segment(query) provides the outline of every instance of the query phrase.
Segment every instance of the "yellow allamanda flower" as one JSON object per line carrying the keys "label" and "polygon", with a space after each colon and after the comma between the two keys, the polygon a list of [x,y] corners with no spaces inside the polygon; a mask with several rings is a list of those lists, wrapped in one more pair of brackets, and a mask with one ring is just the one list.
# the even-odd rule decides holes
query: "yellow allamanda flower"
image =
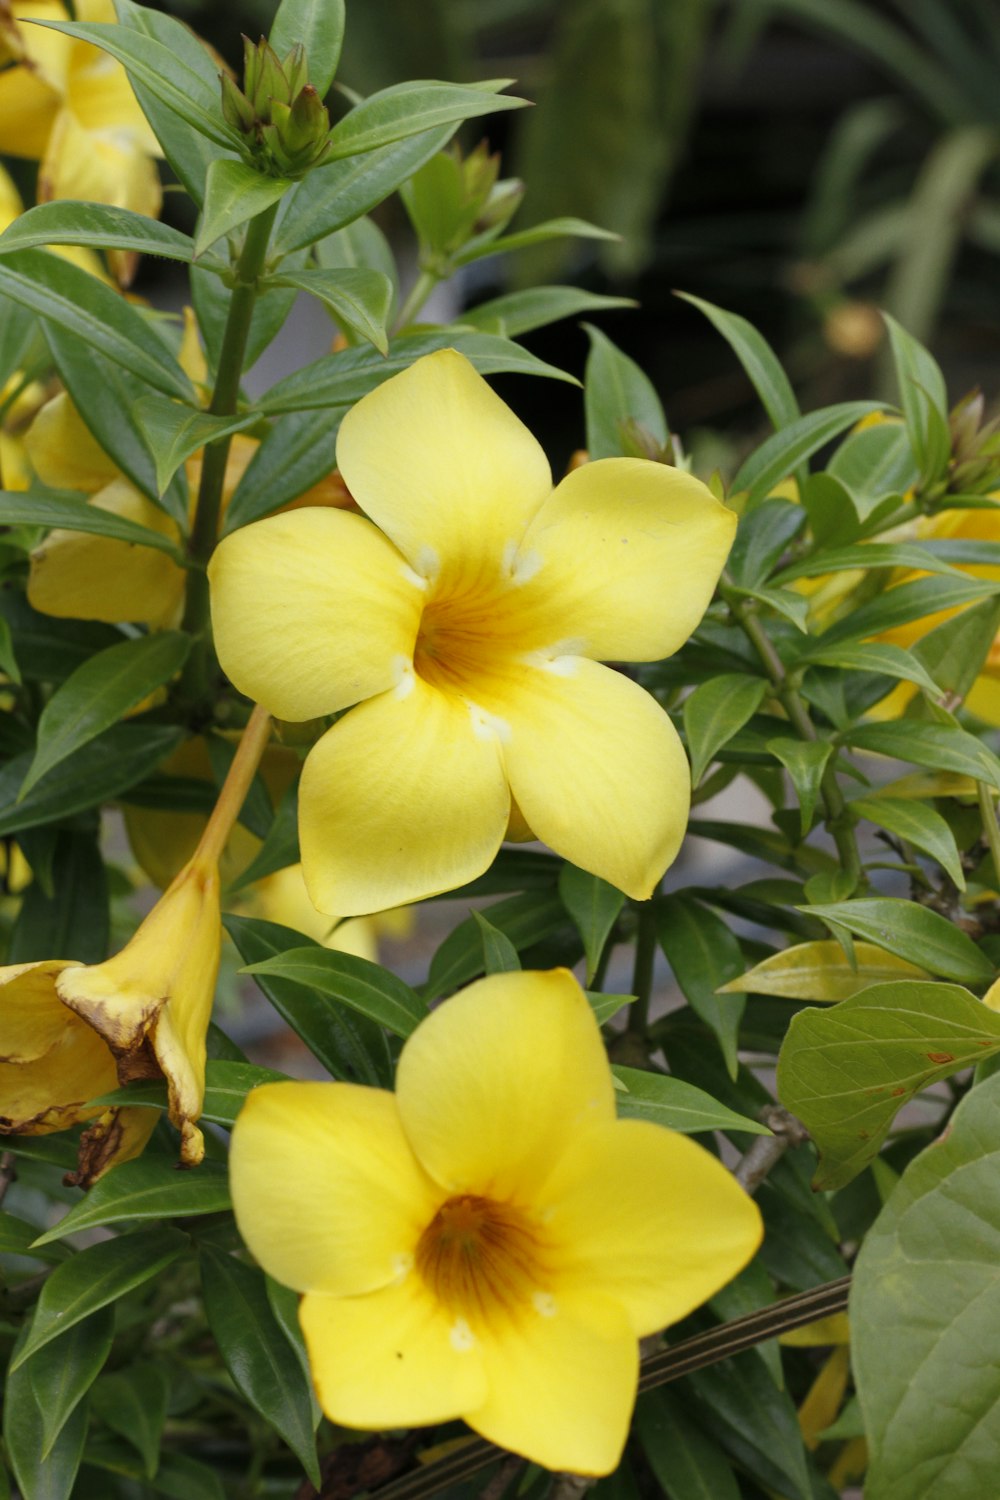
{"label": "yellow allamanda flower", "polygon": [[[162,196],[155,158],[163,153],[139,106],[122,65],[93,45],[40,25],[19,24],[25,22],[70,20],[72,16],[60,0],[5,0],[0,10],[0,58],[9,64],[0,74],[0,153],[39,160],[38,201],[71,198],[106,203],[157,217]],[[77,20],[115,22],[113,0],[76,0],[74,11]],[[113,252],[108,256],[120,280],[129,282],[138,256],[129,252]]]}
{"label": "yellow allamanda flower", "polygon": [[474,984],[432,1013],[404,1044],[394,1093],[341,1083],[283,1083],[254,1089],[234,1126],[230,1173],[236,1215],[242,1236],[267,1273],[304,1294],[299,1313],[319,1402],[333,1421],[351,1427],[382,1429],[463,1419],[483,1436],[546,1467],[599,1475],[615,1469],[626,1437],[636,1390],[639,1339],[688,1314],[740,1270],[761,1242],[760,1213],[718,1161],[690,1139],[647,1122],[615,1119],[614,1085],[598,1027],[583,992],[568,971],[497,974]]}
{"label": "yellow allamanda flower", "polygon": [[213,621],[220,661],[237,688],[284,719],[305,720],[350,709],[308,753],[300,790],[300,845],[309,895],[320,910],[349,916],[383,910],[461,885],[489,867],[517,809],[520,821],[558,853],[637,898],[646,898],[678,851],[687,819],[691,784],[685,754],[667,715],[645,691],[600,662],[656,660],[678,649],[702,617],[731,543],[737,519],[697,479],[646,459],[606,459],[577,468],[554,489],[542,447],[459,353],[446,349],[426,357],[361,400],[344,419],[338,439],[338,467],[365,516],[317,508],[265,519],[224,538],[210,564]]}

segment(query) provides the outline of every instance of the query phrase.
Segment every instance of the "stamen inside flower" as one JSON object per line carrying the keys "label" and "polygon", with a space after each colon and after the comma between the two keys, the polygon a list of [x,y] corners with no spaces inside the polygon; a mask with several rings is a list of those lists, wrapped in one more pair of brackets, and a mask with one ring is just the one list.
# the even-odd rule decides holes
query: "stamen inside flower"
{"label": "stamen inside flower", "polygon": [[529,602],[510,579],[500,575],[438,582],[423,610],[414,651],[414,670],[432,687],[487,705],[494,689],[520,663],[549,644],[553,634],[551,618],[533,602]]}
{"label": "stamen inside flower", "polygon": [[445,1201],[423,1233],[416,1250],[416,1267],[433,1295],[455,1315],[480,1320],[499,1310],[509,1311],[531,1304],[544,1280],[542,1245],[535,1227],[524,1212],[512,1206],[474,1195],[461,1195]]}

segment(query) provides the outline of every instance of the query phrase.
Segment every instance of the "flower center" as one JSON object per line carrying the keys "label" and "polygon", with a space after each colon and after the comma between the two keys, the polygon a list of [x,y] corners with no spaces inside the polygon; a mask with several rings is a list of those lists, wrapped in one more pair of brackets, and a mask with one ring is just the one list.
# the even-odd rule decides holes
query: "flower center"
{"label": "flower center", "polygon": [[511,1309],[541,1297],[541,1244],[528,1216],[512,1206],[474,1195],[461,1195],[447,1200],[421,1235],[416,1252],[416,1266],[431,1292],[449,1311],[464,1317],[482,1317],[498,1309]]}
{"label": "flower center", "polygon": [[429,601],[423,612],[414,652],[414,669],[429,684],[441,690],[466,694],[499,671],[510,658],[513,646],[511,624],[499,599],[491,594],[444,596]]}

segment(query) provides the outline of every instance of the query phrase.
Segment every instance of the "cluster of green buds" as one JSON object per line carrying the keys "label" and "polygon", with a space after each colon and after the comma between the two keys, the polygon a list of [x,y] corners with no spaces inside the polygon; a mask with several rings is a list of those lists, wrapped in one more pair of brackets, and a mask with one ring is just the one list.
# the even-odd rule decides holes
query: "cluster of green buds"
{"label": "cluster of green buds", "polygon": [[966,396],[954,407],[949,416],[952,451],[952,460],[948,476],[948,490],[953,493],[984,494],[1000,489],[1000,417],[984,423],[984,399],[980,391],[976,390]]}
{"label": "cluster of green buds", "polygon": [[517,179],[499,179],[500,156],[489,152],[487,142],[481,142],[465,157],[456,144],[432,157],[400,191],[420,244],[421,269],[447,275],[450,259],[474,240],[490,238],[502,232],[523,199],[523,184]]}
{"label": "cluster of green buds", "polygon": [[256,45],[244,35],[244,79],[242,92],[227,73],[221,75],[223,113],[228,124],[241,133],[245,143],[247,160],[258,169],[272,175],[296,178],[322,162],[330,153],[330,122],[328,112],[314,87],[308,81],[308,63],[303,45],[297,43],[282,61],[263,37]]}

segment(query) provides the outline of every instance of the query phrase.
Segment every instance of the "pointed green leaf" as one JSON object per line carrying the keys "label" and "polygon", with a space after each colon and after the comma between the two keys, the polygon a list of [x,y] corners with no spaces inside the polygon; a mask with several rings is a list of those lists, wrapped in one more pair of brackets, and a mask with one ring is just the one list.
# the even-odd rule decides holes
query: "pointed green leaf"
{"label": "pointed green leaf", "polygon": [[225,1211],[231,1207],[226,1167],[214,1161],[204,1161],[196,1171],[179,1171],[172,1157],[148,1154],[142,1158],[114,1166],[94,1184],[84,1199],[73,1207],[56,1226],[39,1237],[38,1244],[46,1244],[82,1230],[131,1220],[179,1218]]}
{"label": "pointed green leaf", "polygon": [[753,588],[763,584],[788,545],[803,528],[808,518],[803,507],[781,498],[764,501],[740,517],[737,533],[727,563],[728,575],[737,586]]}
{"label": "pointed green leaf", "polygon": [[206,445],[252,426],[259,418],[253,409],[234,416],[218,416],[154,393],[148,393],[135,402],[133,410],[144,439],[153,457],[158,489],[162,496],[176,472],[186,460]]}
{"label": "pointed green leaf", "polygon": [[[211,1058],[206,1062],[206,1084],[201,1119],[229,1127],[233,1125],[249,1091],[262,1083],[286,1080],[286,1074],[238,1060]],[[95,1104],[166,1109],[168,1101],[166,1084],[159,1080],[129,1084],[88,1101]]]}
{"label": "pointed green leaf", "polygon": [[[544,939],[561,925],[569,926],[565,906],[555,891],[533,892],[510,897],[487,908],[484,916],[508,938],[518,952]],[[428,1003],[436,1000],[484,972],[483,946],[478,927],[471,915],[448,935],[432,958],[424,994]]]}
{"label": "pointed green leaf", "polygon": [[636,1431],[644,1452],[662,1493],[669,1500],[740,1500],[741,1490],[728,1461],[719,1447],[664,1390],[653,1390],[639,1397],[635,1413]]}
{"label": "pointed green leaf", "polygon": [[515,338],[551,323],[586,312],[600,311],[637,305],[632,299],[595,293],[568,286],[551,285],[527,288],[497,297],[462,312],[461,322],[488,332],[499,332],[508,337]]}
{"label": "pointed green leaf", "polygon": [[559,880],[559,893],[582,938],[587,963],[586,983],[591,984],[610,934],[624,905],[625,898],[622,892],[609,883],[568,863],[562,869]]}
{"label": "pointed green leaf", "polygon": [[906,427],[897,418],[871,425],[852,432],[839,444],[827,467],[827,473],[846,488],[857,516],[863,522],[869,522],[886,496],[903,496],[919,480],[919,469]]}
{"label": "pointed green leaf", "polygon": [[345,25],[345,0],[281,0],[269,34],[270,45],[281,60],[298,43],[304,47],[308,62],[308,79],[321,98],[325,95],[336,73],[342,47]]}
{"label": "pointed green leaf", "polygon": [[806,1124],[822,1155],[815,1186],[833,1190],[851,1180],[877,1154],[899,1109],[929,1085],[1000,1051],[1000,1016],[958,985],[903,981],[872,986],[830,1008],[803,1010],[793,1018],[778,1060],[778,1088],[781,1101]]}
{"label": "pointed green leaf", "polygon": [[656,443],[665,444],[669,435],[666,419],[658,396],[648,376],[598,328],[584,324],[590,343],[584,382],[587,448],[592,460],[623,454],[623,425],[632,419],[650,433]]}
{"label": "pointed green leaf", "polygon": [[947,461],[950,451],[948,420],[947,390],[941,370],[929,352],[887,313],[882,313],[889,331],[890,341],[908,434],[924,480],[928,482],[938,477]]}
{"label": "pointed green leaf", "polygon": [[107,875],[95,831],[61,827],[55,832],[51,881],[47,891],[38,870],[21,897],[21,905],[12,930],[6,957],[9,965],[51,958],[53,954],[70,956],[81,963],[101,963],[107,956],[110,925],[109,895]]}
{"label": "pointed green leaf", "polygon": [[606,230],[577,217],[561,216],[500,237],[482,236],[473,241],[453,259],[453,265],[459,267],[485,256],[508,253],[546,243],[554,239],[571,237],[607,241],[617,241],[621,237],[613,231]]}
{"label": "pointed green leaf", "polygon": [[776,355],[762,335],[747,320],[688,293],[678,292],[677,296],[700,310],[727,341],[742,365],[775,429],[786,427],[800,417],[799,406],[788,378]]}
{"label": "pointed green leaf", "polygon": [[878,634],[910,621],[996,595],[1000,590],[1000,581],[967,577],[936,576],[898,584],[862,605],[824,631],[819,639],[822,648],[844,640],[860,639]]}
{"label": "pointed green leaf", "polygon": [[854,942],[855,965],[850,964],[839,941],[821,940],[799,944],[769,956],[747,972],[722,987],[721,993],[755,993],[792,999],[835,1003],[879,983],[902,979],[928,979],[926,971],[872,944],[861,941]]}
{"label": "pointed green leaf", "polygon": [[329,310],[338,323],[369,341],[383,355],[388,353],[387,323],[390,317],[394,293],[393,285],[389,278],[377,270],[348,268],[331,270],[314,268],[295,273],[280,272],[270,279],[273,284],[294,287],[318,298]]}
{"label": "pointed green leaf", "polygon": [[799,909],[830,924],[867,940],[944,978],[975,984],[990,982],[994,976],[994,966],[967,934],[949,920],[930,908],[899,898],[878,897],[799,907]]}
{"label": "pointed green leaf", "polygon": [[744,965],[738,942],[726,924],[709,908],[679,893],[662,900],[657,911],[658,939],[679,986],[694,1011],[716,1036],[731,1077],[735,1078],[738,1066],[737,1049],[739,1027],[745,1004],[743,996],[718,996],[720,987],[743,971]]}
{"label": "pointed green leaf", "polygon": [[811,827],[824,773],[834,746],[827,740],[802,741],[787,737],[778,737],[767,742],[767,750],[778,759],[789,773],[800,805],[801,819],[801,832],[804,839]]}
{"label": "pointed green leaf", "polygon": [[740,596],[754,599],[764,604],[789,621],[801,632],[808,633],[809,610],[809,602],[807,598],[790,590],[760,585],[754,588],[736,587],[730,586],[728,591]]}
{"label": "pointed green leaf", "polygon": [[179,671],[190,649],[190,638],[180,632],[162,632],[123,641],[97,654],[71,674],[46,703],[39,720],[36,754],[21,789],[21,799],[54,767],[119,720]]}
{"label": "pointed green leaf", "polygon": [[18,216],[0,236],[0,256],[19,249],[42,248],[52,245],[76,245],[107,250],[121,250],[156,255],[189,263],[194,255],[194,244],[189,236],[170,226],[132,211],[111,205],[65,199],[38,204]]}
{"label": "pointed green leaf", "polygon": [[110,537],[136,545],[152,547],[169,555],[174,561],[181,562],[181,552],[174,540],[156,531],[88,503],[86,498],[70,491],[53,491],[34,493],[19,491],[2,491],[0,495],[0,525],[27,524],[81,531]]}
{"label": "pointed green leaf", "polygon": [[41,1437],[40,1456],[43,1461],[48,1459],[66,1424],[102,1369],[111,1350],[115,1326],[114,1309],[107,1305],[88,1315],[35,1353],[26,1368],[41,1415]]}
{"label": "pointed green leaf", "polygon": [[835,548],[823,548],[782,570],[772,582],[783,585],[804,577],[819,577],[833,572],[878,569],[909,569],[935,573],[955,574],[959,571],[952,562],[926,546],[909,542],[882,543],[873,542]]}
{"label": "pointed green leaf", "polygon": [[473,911],[472,916],[479,930],[482,942],[485,974],[519,971],[521,966],[517,950],[506,935],[493,925],[478,911]]}
{"label": "pointed green leaf", "polygon": [[209,165],[206,179],[204,204],[195,242],[195,255],[199,257],[216,242],[260,214],[282,198],[292,185],[289,179],[265,176],[242,161],[218,158]]}
{"label": "pointed green leaf", "polygon": [[889,832],[906,840],[938,862],[960,891],[967,887],[955,836],[947,820],[926,803],[919,800],[895,797],[864,796],[851,801],[851,810]]}
{"label": "pointed green leaf", "polygon": [[400,979],[377,964],[355,955],[317,946],[305,947],[299,946],[247,966],[240,972],[288,980],[307,986],[320,995],[343,1003],[402,1037],[407,1037],[427,1014],[426,1006],[415,992]]}
{"label": "pointed green leaf", "polygon": [[47,1456],[42,1458],[44,1438],[44,1417],[40,1400],[34,1390],[30,1365],[25,1365],[7,1377],[3,1413],[3,1434],[6,1452],[22,1495],[28,1500],[70,1500],[80,1463],[88,1427],[87,1403],[82,1401],[74,1407]]}
{"label": "pointed green leaf", "polygon": [[271,874],[290,865],[299,863],[300,857],[298,831],[298,783],[294,782],[284,793],[262,845],[250,863],[230,886],[230,892],[240,891]]}
{"label": "pointed green leaf", "polygon": [[603,1025],[612,1018],[627,1005],[634,1003],[637,997],[632,995],[615,994],[589,990],[585,992],[599,1025]]}
{"label": "pointed green leaf", "polygon": [[102,1378],[94,1387],[91,1398],[92,1409],[110,1429],[126,1439],[142,1456],[146,1477],[153,1480],[158,1468],[161,1437],[166,1418],[170,1389],[170,1381],[163,1367],[145,1360]]}
{"label": "pointed green leaf", "polygon": [[953,771],[983,781],[1000,791],[1000,761],[990,749],[973,735],[951,725],[909,720],[903,722],[861,725],[847,732],[844,737],[853,748],[883,755],[935,770]]}
{"label": "pointed green leaf", "polygon": [[879,673],[897,679],[913,682],[936,698],[943,697],[944,689],[930,675],[911,649],[905,650],[890,643],[873,641],[868,642],[846,641],[839,644],[809,646],[798,660],[816,665],[823,665],[850,671]]}
{"label": "pointed green leaf", "polygon": [[910,647],[911,657],[934,678],[943,690],[960,699],[965,697],[984,665],[1000,627],[1000,598],[989,598],[962,611],[938,625]]}
{"label": "pointed green leaf", "polygon": [[796,419],[768,438],[743,464],[733,479],[731,488],[734,492],[747,491],[749,503],[765,498],[777,484],[832,439],[866,415],[883,409],[879,402],[857,401],[839,404],[810,413]]}
{"label": "pointed green leaf", "polygon": [[763,679],[740,673],[725,673],[698,686],[683,703],[683,719],[692,769],[692,784],[697,786],[716,753],[741,729],[758,710],[768,692],[768,683]]}
{"label": "pointed green leaf", "polygon": [[771,1131],[761,1122],[736,1113],[715,1099],[705,1091],[670,1075],[618,1065],[613,1065],[612,1072],[619,1085],[624,1085],[625,1092],[616,1092],[615,1100],[619,1116],[649,1119],[670,1129],[685,1133],[719,1130],[733,1130],[768,1135]]}
{"label": "pointed green leaf", "polygon": [[331,131],[332,159],[356,156],[438,127],[482,115],[524,107],[529,101],[496,92],[507,85],[510,80],[499,80],[492,84],[464,85],[433,81],[416,81],[397,84],[371,95],[353,108]]}
{"label": "pointed green leaf", "polygon": [[237,486],[224,516],[223,535],[273,511],[302,494],[329,474],[335,466],[335,440],[342,414],[338,409],[289,413],[280,418],[260,444]]}

